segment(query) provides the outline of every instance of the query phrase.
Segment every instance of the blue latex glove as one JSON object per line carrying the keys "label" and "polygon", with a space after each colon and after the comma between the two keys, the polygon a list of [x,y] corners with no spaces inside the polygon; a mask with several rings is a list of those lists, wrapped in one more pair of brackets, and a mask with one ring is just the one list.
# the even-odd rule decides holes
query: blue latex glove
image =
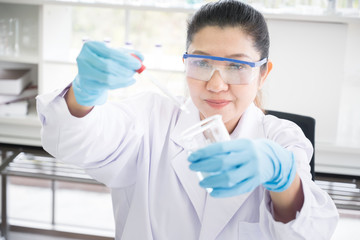
{"label": "blue latex glove", "polygon": [[89,41],[91,42],[85,42],[80,53],[77,58],[78,74],[73,82],[73,87],[76,100],[80,105],[89,106],[99,105],[105,103],[107,99],[107,94],[108,90],[126,87],[133,84],[135,80],[133,77],[135,71],[141,67],[141,62],[130,54],[133,53],[143,61],[143,56],[138,52],[132,50],[122,49],[117,50],[107,47],[105,43],[101,42]]}
{"label": "blue latex glove", "polygon": [[239,139],[230,141],[212,144],[191,154],[188,159],[191,162],[190,169],[196,171],[211,173],[212,175],[205,178],[200,182],[200,186],[206,188],[212,188],[213,190],[210,195],[216,197],[227,197],[234,196],[249,192],[261,184],[268,190],[279,192],[286,190],[291,184],[296,174],[296,167],[293,153],[285,149],[276,143],[266,139],[255,140],[243,139]]}

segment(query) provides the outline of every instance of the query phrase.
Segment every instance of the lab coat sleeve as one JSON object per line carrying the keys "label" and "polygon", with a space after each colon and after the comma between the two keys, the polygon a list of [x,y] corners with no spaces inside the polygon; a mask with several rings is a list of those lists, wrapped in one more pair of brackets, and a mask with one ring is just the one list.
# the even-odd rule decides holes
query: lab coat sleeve
{"label": "lab coat sleeve", "polygon": [[95,106],[92,111],[83,118],[79,118],[72,116],[68,110],[67,105],[63,96],[65,92],[56,91],[49,94],[41,95],[37,97],[37,110],[42,126],[41,132],[42,144],[45,150],[58,159],[62,161],[80,166],[89,172],[94,178],[110,187],[121,187],[133,184],[135,180],[137,159],[142,141],[144,129],[144,123],[139,120],[147,118],[143,116],[135,117],[134,110],[138,109],[140,113],[147,114],[144,109],[124,104],[114,104],[108,103],[101,106]]}
{"label": "lab coat sleeve", "polygon": [[295,124],[289,121],[276,118],[272,116],[266,116],[264,127],[268,138],[278,143],[287,149],[293,152],[296,160],[297,173],[301,179],[304,196],[304,202],[301,210],[296,215],[295,219],[285,224],[274,220],[272,213],[272,205],[269,192],[265,190],[264,198],[260,206],[260,222],[262,230],[271,236],[271,239],[286,240],[293,239],[300,240],[309,239],[329,240],[335,229],[339,218],[337,210],[334,203],[328,194],[324,191],[311,180],[311,176],[309,163],[312,156],[313,151],[311,143],[304,135],[300,128]]}

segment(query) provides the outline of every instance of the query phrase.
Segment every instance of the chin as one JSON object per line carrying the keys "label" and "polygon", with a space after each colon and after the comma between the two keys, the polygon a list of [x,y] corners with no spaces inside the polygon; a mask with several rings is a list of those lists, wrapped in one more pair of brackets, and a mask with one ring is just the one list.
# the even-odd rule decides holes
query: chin
{"label": "chin", "polygon": [[231,120],[230,116],[229,111],[223,110],[213,110],[213,109],[210,111],[206,111],[202,112],[203,117],[207,118],[208,117],[212,117],[210,116],[216,115],[218,114],[222,116],[222,119],[224,123],[229,121],[230,120]]}

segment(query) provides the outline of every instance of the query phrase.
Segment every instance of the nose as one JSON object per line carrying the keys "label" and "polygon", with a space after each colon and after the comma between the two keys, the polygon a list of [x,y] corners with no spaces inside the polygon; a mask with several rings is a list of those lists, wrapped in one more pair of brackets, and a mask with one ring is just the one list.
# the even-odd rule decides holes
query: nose
{"label": "nose", "polygon": [[208,81],[206,86],[207,90],[214,92],[228,91],[229,85],[223,80],[219,71],[220,70],[216,70],[211,77],[209,81]]}

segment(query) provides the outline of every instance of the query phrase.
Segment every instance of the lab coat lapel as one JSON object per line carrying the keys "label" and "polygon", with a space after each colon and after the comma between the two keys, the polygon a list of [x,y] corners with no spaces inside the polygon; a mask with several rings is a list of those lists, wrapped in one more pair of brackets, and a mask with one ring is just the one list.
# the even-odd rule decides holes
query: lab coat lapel
{"label": "lab coat lapel", "polygon": [[[185,150],[177,155],[172,161],[172,165],[179,179],[190,199],[202,224],[202,228],[199,239],[215,239],[216,237],[224,228],[246,200],[250,194],[250,193],[243,194],[239,196],[228,198],[221,198],[219,199],[209,196],[203,188],[199,187],[199,181],[195,173],[188,168],[189,164],[188,161],[184,161],[187,154]],[[253,104],[251,104],[242,116],[237,126],[231,135],[231,139],[246,138],[254,139],[265,137],[262,123],[263,119],[263,113]],[[181,113],[177,123],[170,137],[173,141],[184,149],[184,143],[182,142],[180,137],[182,132],[186,129],[199,121],[199,112],[190,100],[187,104],[191,114]]]}
{"label": "lab coat lapel", "polygon": [[[207,240],[208,239],[215,239],[228,223],[230,220],[241,207],[251,193],[247,193],[235,197],[227,198],[214,198],[208,195],[207,198],[203,217],[202,228],[199,239]],[[265,137],[262,123],[263,119],[263,113],[256,107],[252,103],[242,116],[237,126],[231,135],[232,139],[244,138],[248,138],[252,139],[261,138]]]}
{"label": "lab coat lapel", "polygon": [[173,141],[183,149],[172,161],[172,166],[175,171],[178,178],[181,183],[194,207],[200,221],[201,221],[203,213],[205,201],[206,191],[199,186],[199,180],[195,172],[189,169],[189,163],[186,159],[188,154],[184,148],[184,144],[181,140],[181,133],[189,127],[201,120],[200,119],[199,112],[190,100],[187,102],[187,106],[190,112],[189,114],[181,112],[177,123],[174,128],[170,137]]}
{"label": "lab coat lapel", "polygon": [[248,197],[250,193],[246,193],[235,197],[227,198],[214,198],[208,195],[207,198],[202,223],[202,227],[199,239],[202,240],[215,239],[219,233],[223,230],[230,220],[239,209]]}

